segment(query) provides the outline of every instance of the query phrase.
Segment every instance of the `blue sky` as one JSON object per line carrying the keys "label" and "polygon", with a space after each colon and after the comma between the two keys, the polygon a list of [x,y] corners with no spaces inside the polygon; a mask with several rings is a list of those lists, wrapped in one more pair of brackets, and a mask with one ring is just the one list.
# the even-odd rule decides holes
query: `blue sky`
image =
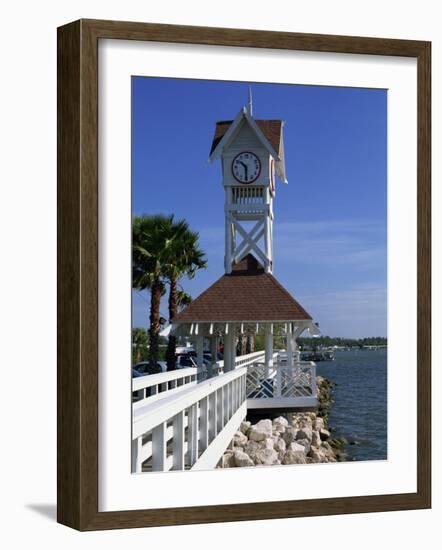
{"label": "blue sky", "polygon": [[[323,334],[348,337],[385,336],[387,328],[387,90],[382,90],[273,84],[252,84],[254,117],[286,120],[284,135],[288,186],[278,182],[274,208],[274,275],[310,313],[319,324]],[[233,119],[242,106],[247,103],[248,83],[132,77],[132,214],[174,213],[177,218],[185,218],[200,235],[200,243],[208,257],[208,269],[199,272],[193,281],[182,279],[182,287],[195,298],[223,274],[224,236],[224,193],[221,183],[221,169],[219,161],[210,165],[207,160],[216,120]],[[147,326],[149,295],[133,291],[133,326]],[[162,315],[167,318],[167,305],[164,299]]]}

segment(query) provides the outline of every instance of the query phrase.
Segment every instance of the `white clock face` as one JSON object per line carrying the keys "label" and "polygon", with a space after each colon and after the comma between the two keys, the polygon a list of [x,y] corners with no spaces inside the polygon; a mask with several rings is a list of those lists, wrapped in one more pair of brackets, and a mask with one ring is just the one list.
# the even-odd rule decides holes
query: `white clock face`
{"label": "white clock face", "polygon": [[260,174],[261,170],[261,163],[259,158],[252,152],[241,152],[232,160],[232,173],[235,179],[241,183],[248,184],[256,181]]}

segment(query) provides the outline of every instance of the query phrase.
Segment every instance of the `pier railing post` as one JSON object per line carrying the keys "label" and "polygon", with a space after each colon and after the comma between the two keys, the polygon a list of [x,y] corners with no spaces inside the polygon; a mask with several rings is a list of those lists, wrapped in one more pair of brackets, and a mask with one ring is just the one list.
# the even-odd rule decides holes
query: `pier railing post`
{"label": "pier railing post", "polygon": [[317,390],[316,373],[316,365],[314,362],[311,367],[311,385],[312,397],[316,397]]}
{"label": "pier railing post", "polygon": [[273,336],[272,332],[271,325],[267,325],[265,329],[265,366],[266,368],[265,373],[265,377],[268,378],[270,374],[270,370],[273,366]]}
{"label": "pier railing post", "polygon": [[184,418],[184,411],[182,411],[173,417],[173,466],[174,470],[184,470],[185,465],[184,448],[185,437]]}
{"label": "pier railing post", "polygon": [[276,376],[276,380],[275,397],[281,397],[282,393],[282,370],[286,367],[284,367],[279,363],[277,363]]}
{"label": "pier railing post", "polygon": [[166,467],[166,453],[167,449],[166,432],[167,426],[166,422],[163,422],[153,429],[152,434],[152,467],[153,471],[165,471]]}
{"label": "pier railing post", "polygon": [[132,440],[132,451],[131,455],[132,467],[132,472],[136,473],[140,473],[142,470],[142,463],[140,458],[142,443],[142,436]]}

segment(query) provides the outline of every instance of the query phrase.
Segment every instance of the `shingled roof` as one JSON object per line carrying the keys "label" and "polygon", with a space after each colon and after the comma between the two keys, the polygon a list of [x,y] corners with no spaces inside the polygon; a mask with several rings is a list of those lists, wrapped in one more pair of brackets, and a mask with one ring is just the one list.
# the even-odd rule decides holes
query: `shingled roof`
{"label": "shingled roof", "polygon": [[273,275],[266,273],[261,265],[250,253],[241,261],[233,266],[231,274],[225,274],[171,321],[175,323],[192,322],[221,322],[236,321],[240,322],[255,321],[284,321],[311,320],[312,318],[306,311],[276,279]]}
{"label": "shingled roof", "polygon": [[[280,152],[282,121],[280,120],[255,120],[256,123],[277,154]],[[229,120],[230,121],[221,121],[216,123],[215,132],[209,156],[211,155],[229,128],[233,121]]]}

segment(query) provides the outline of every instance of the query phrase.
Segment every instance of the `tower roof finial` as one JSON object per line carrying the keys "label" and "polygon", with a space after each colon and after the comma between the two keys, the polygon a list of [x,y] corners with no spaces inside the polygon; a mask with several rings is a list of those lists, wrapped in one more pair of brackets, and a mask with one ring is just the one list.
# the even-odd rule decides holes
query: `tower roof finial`
{"label": "tower roof finial", "polygon": [[250,85],[249,84],[248,102],[248,111],[251,117],[252,115],[253,117],[253,106],[252,93],[252,89]]}

